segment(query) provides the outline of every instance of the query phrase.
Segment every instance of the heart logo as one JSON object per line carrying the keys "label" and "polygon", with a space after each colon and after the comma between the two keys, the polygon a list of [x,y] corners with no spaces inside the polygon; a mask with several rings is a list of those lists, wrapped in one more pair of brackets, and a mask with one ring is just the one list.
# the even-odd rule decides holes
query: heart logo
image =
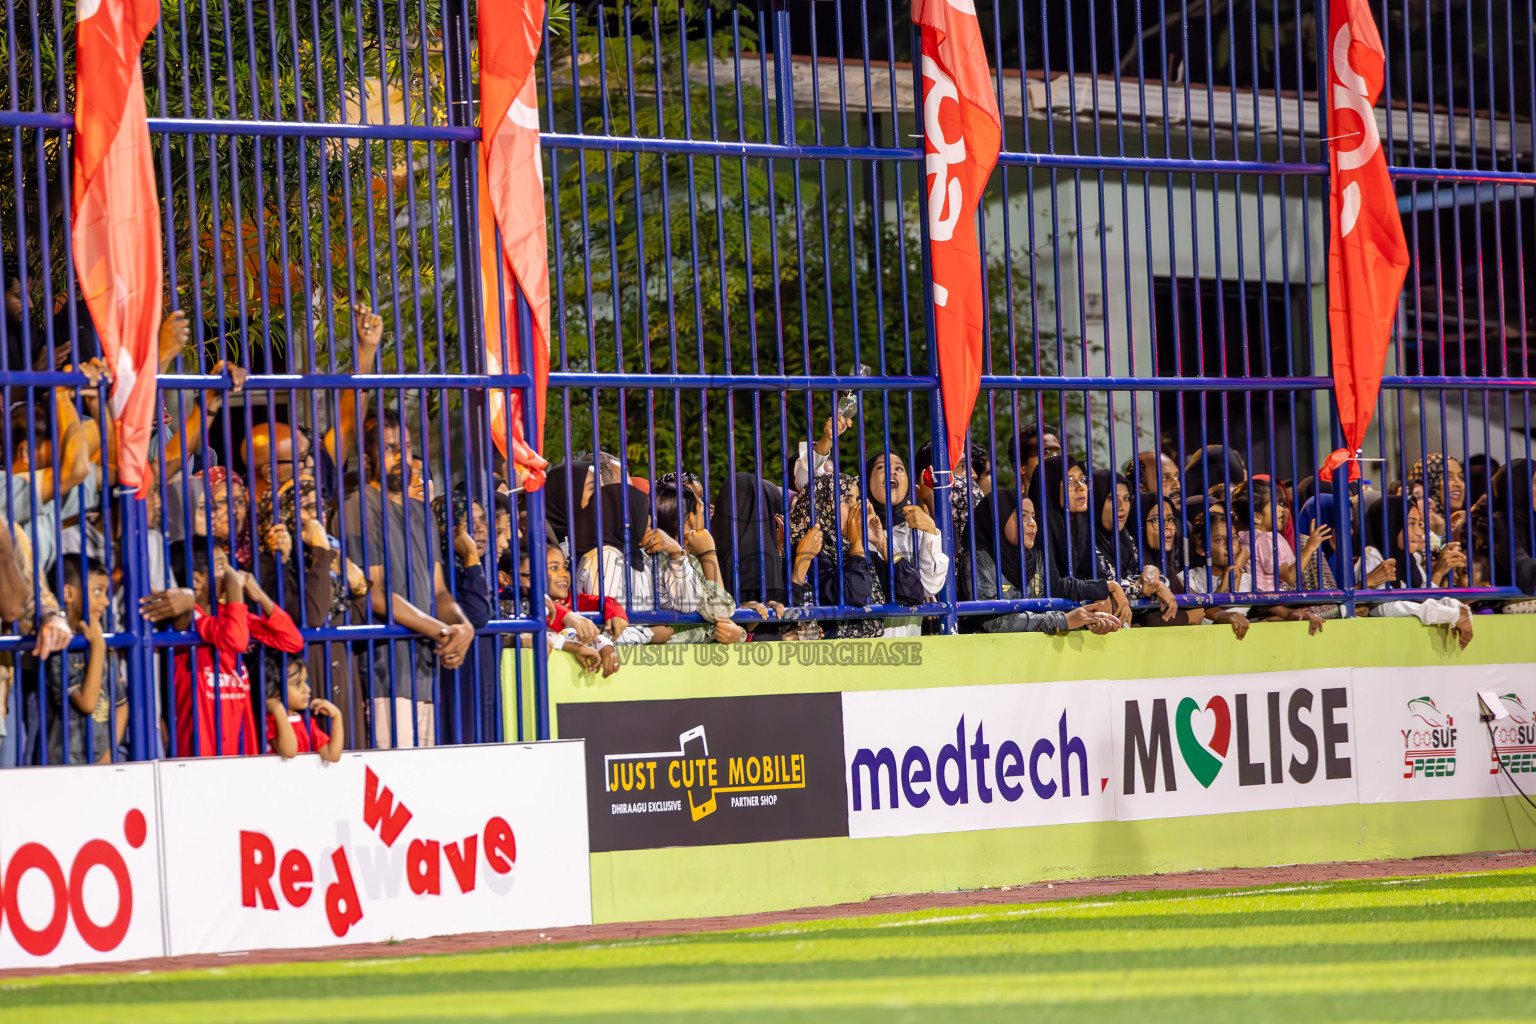
{"label": "heart logo", "polygon": [[1228,706],[1224,698],[1218,695],[1211,698],[1203,709],[1215,715],[1215,726],[1209,744],[1204,744],[1196,737],[1193,726],[1193,717],[1202,710],[1194,699],[1186,697],[1181,700],[1176,713],[1176,734],[1181,755],[1192,773],[1204,788],[1208,788],[1221,770],[1230,740],[1230,716]]}

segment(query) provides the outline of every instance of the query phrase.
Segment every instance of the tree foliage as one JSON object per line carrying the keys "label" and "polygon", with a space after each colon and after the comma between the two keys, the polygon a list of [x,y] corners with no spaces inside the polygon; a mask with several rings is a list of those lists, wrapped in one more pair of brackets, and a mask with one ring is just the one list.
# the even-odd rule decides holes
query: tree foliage
{"label": "tree foliage", "polygon": [[[390,350],[402,369],[457,363],[454,225],[464,214],[451,199],[451,147],[443,143],[262,136],[238,127],[234,133],[153,133],[158,187],[167,207],[167,305],[188,310],[203,341],[256,369],[345,369],[349,361],[352,306],[367,303],[381,311],[399,344]],[[150,117],[212,121],[382,122],[443,125],[446,121],[440,54],[421,41],[439,38],[441,5],[282,3],[164,2],[161,21],[143,46],[144,85]],[[41,290],[45,256],[65,252],[69,179],[67,136],[54,129],[19,132],[18,147],[27,154],[18,186],[0,198],[5,227],[27,237],[23,250]],[[5,36],[3,60],[16,66],[12,108],[73,111],[75,0],[63,0]],[[64,261],[55,257],[46,267],[54,297],[67,289]]]}

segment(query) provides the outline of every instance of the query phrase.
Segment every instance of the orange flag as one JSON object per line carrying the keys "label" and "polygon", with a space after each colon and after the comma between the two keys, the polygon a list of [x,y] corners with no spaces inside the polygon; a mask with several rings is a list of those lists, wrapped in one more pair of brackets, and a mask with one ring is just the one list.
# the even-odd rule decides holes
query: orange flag
{"label": "orange flag", "polygon": [[914,0],[911,18],[920,29],[930,251],[935,309],[935,335],[951,470],[966,454],[963,443],[978,392],[986,317],[979,246],[973,216],[1001,148],[1001,124],[977,17],[971,0]]}
{"label": "orange flag", "polygon": [[1384,83],[1384,49],[1367,0],[1335,0],[1330,10],[1329,134],[1334,140],[1330,148],[1329,320],[1336,397],[1346,446],[1329,454],[1321,473],[1328,476],[1347,461],[1351,480],[1359,476],[1357,458],[1373,415],[1398,302],[1409,259],[1402,224],[1373,109]]}
{"label": "orange flag", "polygon": [[[521,372],[516,333],[515,285],[520,288],[532,311],[533,336],[531,340],[533,389],[537,401],[533,446],[524,438],[522,397],[519,391],[503,389],[491,390],[492,436],[503,456],[509,456],[507,421],[511,419],[510,458],[523,484],[530,491],[542,486],[547,462],[540,456],[549,360],[549,277],[545,208],[534,66],[542,38],[544,0],[500,0],[478,4],[478,32],[482,133],[480,152],[480,236],[485,307],[487,368],[492,374]],[[500,260],[505,270],[505,295],[498,306],[496,226],[501,232]],[[501,325],[507,325],[504,345]]]}
{"label": "orange flag", "polygon": [[73,199],[73,247],[79,285],[114,377],[110,401],[119,436],[119,481],[145,495],[148,487],[147,460],[156,402],[157,334],[161,319],[163,278],[160,224],[140,60],[141,45],[160,17],[159,0],[80,0],[77,6],[76,91]]}

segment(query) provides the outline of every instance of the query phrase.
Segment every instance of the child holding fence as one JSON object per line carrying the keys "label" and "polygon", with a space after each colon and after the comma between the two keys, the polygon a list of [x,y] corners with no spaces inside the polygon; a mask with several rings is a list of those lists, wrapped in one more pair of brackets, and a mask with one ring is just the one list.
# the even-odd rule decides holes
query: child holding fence
{"label": "child holding fence", "polygon": [[[258,753],[249,677],[242,658],[253,641],[293,655],[304,651],[304,641],[290,616],[267,595],[252,575],[230,567],[223,550],[215,547],[211,561],[204,543],[192,543],[194,608],[177,616],[178,601],[174,592],[157,592],[142,602],[143,613],[157,622],[176,617],[176,629],[194,628],[203,643],[189,650],[178,651],[175,660],[175,729],[177,744],[173,756],[183,757]],[[208,610],[211,604],[211,576],[218,577],[221,598],[216,615]],[[173,565],[186,557],[183,552],[173,552]],[[250,611],[247,601],[258,604],[260,615]]]}
{"label": "child holding fence", "polygon": [[[281,664],[283,658],[268,651],[266,678],[271,680],[267,701],[267,742],[271,750],[286,759],[305,753],[317,753],[327,762],[339,761],[344,744],[344,719],[336,706],[323,698],[312,698],[307,678],[307,664],[302,658],[288,658],[286,674]],[[331,719],[329,733],[318,725],[317,715]]]}

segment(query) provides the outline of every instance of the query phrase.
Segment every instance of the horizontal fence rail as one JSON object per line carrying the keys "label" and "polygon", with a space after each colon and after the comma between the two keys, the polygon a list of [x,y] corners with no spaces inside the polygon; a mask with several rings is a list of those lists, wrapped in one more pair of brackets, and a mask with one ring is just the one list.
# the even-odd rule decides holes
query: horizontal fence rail
{"label": "horizontal fence rail", "polygon": [[[505,329],[486,318],[514,285],[483,270],[474,0],[349,4],[166,0],[142,61],[166,265],[153,479],[143,499],[118,487],[109,377],[75,274],[71,224],[75,7],[4,3],[0,117],[11,186],[0,192],[7,311],[0,328],[10,558],[0,549],[0,765],[286,750],[289,734],[341,726],[349,748],[547,738],[546,671],[556,642],[610,672],[626,644],[796,641],[1085,626],[1098,608],[1145,626],[1384,614],[1458,623],[1459,610],[1524,611],[1536,588],[1530,485],[1533,310],[1524,236],[1536,237],[1536,82],[1531,13],[1519,5],[1374,4],[1388,58],[1376,121],[1412,257],[1358,481],[1317,475],[1337,436],[1328,319],[1327,16],[1324,0],[1157,5],[1091,0],[976,8],[1003,122],[1003,150],[977,214],[986,310],[978,399],[952,472],[934,344],[922,85],[909,6],[774,0],[758,5],[578,6],[551,11],[537,73],[550,264],[550,374],[537,390],[526,297]],[[491,409],[516,397],[528,427],[542,402],[546,486],[531,490],[495,449]],[[212,654],[235,604],[261,623],[249,648]]]}

